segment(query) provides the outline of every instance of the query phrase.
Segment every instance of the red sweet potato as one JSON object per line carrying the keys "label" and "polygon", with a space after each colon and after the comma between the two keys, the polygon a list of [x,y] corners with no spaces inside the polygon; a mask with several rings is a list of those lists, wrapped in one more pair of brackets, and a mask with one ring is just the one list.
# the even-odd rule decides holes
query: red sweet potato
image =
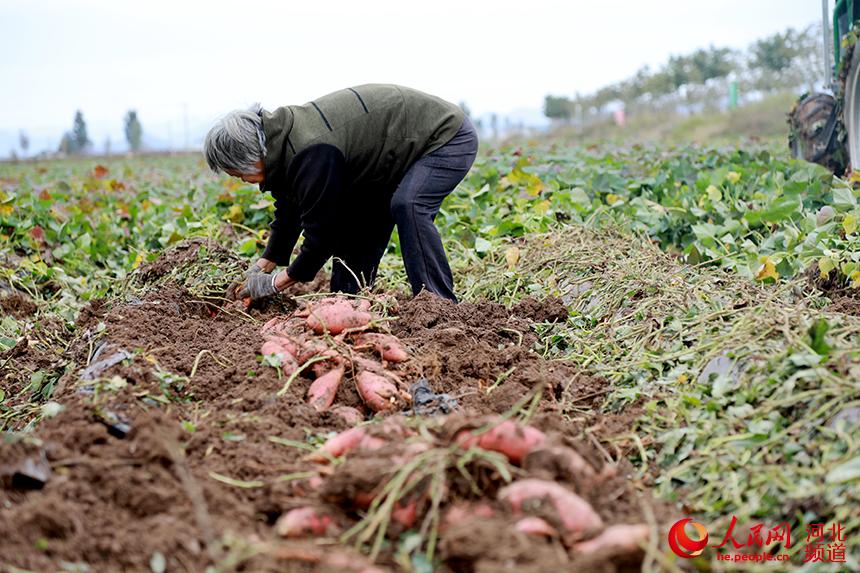
{"label": "red sweet potato", "polygon": [[356,377],[356,385],[359,395],[367,406],[375,412],[385,411],[389,411],[397,408],[397,401],[399,394],[396,385],[385,377],[365,370],[359,373]]}
{"label": "red sweet potato", "polygon": [[332,527],[334,522],[333,518],[316,507],[309,506],[292,509],[280,517],[276,523],[275,528],[277,534],[289,538],[295,537],[316,536],[326,535]]}
{"label": "red sweet potato", "polygon": [[407,500],[399,500],[395,503],[391,513],[391,519],[395,522],[403,526],[408,529],[414,525],[418,517],[418,503],[416,499],[411,499]]}
{"label": "red sweet potato", "polygon": [[282,336],[272,336],[263,343],[261,350],[261,354],[265,355],[272,354],[276,354],[284,356],[289,355],[295,357],[298,352],[295,342],[289,338]]}
{"label": "red sweet potato", "polygon": [[319,452],[315,452],[308,457],[313,461],[327,461],[327,455],[334,457],[339,457],[348,453],[359,449],[364,450],[371,450],[378,449],[384,445],[387,441],[369,434],[366,427],[362,426],[348,429],[327,440],[321,447]]}
{"label": "red sweet potato", "polygon": [[356,425],[364,421],[364,415],[357,409],[352,407],[340,405],[335,407],[331,410],[332,413],[340,417],[350,425]]}
{"label": "red sweet potato", "polygon": [[558,537],[558,531],[543,519],[539,517],[530,516],[520,519],[514,526],[517,530],[530,535],[549,537]]}
{"label": "red sweet potato", "polygon": [[555,482],[536,479],[525,479],[513,483],[501,489],[498,494],[498,499],[508,502],[516,513],[548,502],[556,514],[565,531],[564,534],[575,534],[603,526],[601,518],[587,502],[563,486]]}
{"label": "red sweet potato", "polygon": [[488,504],[479,502],[457,502],[449,506],[442,519],[440,527],[440,531],[476,519],[488,519],[494,517],[495,513],[494,509]]}
{"label": "red sweet potato", "polygon": [[574,548],[581,553],[592,553],[606,548],[610,548],[627,553],[634,553],[640,550],[640,545],[648,542],[651,532],[649,526],[642,524],[628,525],[624,524],[610,526],[595,538],[574,544]]}
{"label": "red sweet potato", "polygon": [[315,305],[311,310],[307,320],[307,326],[317,334],[328,332],[332,334],[338,334],[347,329],[366,327],[371,322],[372,316],[366,312],[355,310],[348,301],[341,300],[334,303],[323,305]]}
{"label": "red sweet potato", "polygon": [[577,452],[570,447],[562,446],[543,446],[532,450],[524,456],[522,465],[525,469],[553,467],[566,479],[576,476],[594,476],[596,473],[593,467]]}
{"label": "red sweet potato", "polygon": [[477,436],[469,431],[460,432],[457,437],[457,443],[462,447],[467,448],[475,446],[487,450],[502,453],[513,463],[520,464],[525,456],[531,451],[545,442],[546,438],[545,434],[535,428],[519,424],[511,420],[505,420],[489,430]]}
{"label": "red sweet potato", "polygon": [[322,486],[324,482],[323,477],[318,474],[308,478],[291,480],[289,484],[290,495],[294,497],[298,497],[302,498],[310,496],[314,492],[318,491]]}
{"label": "red sweet potato", "polygon": [[327,410],[332,406],[334,399],[343,377],[345,369],[341,366],[331,370],[316,379],[310,386],[308,390],[308,401],[319,413]]}
{"label": "red sweet potato", "polygon": [[377,333],[364,333],[356,339],[357,344],[371,346],[381,355],[383,359],[392,362],[404,362],[410,357],[401,341],[395,336],[389,334]]}

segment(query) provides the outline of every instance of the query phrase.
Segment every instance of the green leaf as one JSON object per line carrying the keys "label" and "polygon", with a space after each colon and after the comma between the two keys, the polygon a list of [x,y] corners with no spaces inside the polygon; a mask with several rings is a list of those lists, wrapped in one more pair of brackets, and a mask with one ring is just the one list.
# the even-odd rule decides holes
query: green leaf
{"label": "green leaf", "polygon": [[750,211],[745,214],[744,218],[749,224],[754,225],[763,222],[781,222],[789,218],[794,213],[799,211],[801,204],[798,200],[782,198],[773,202],[766,208],[754,211]]}
{"label": "green leaf", "polygon": [[475,245],[474,247],[476,252],[481,254],[489,252],[492,247],[492,243],[486,239],[482,237],[477,237],[475,240]]}
{"label": "green leaf", "polygon": [[820,356],[825,357],[829,355],[831,347],[825,340],[825,336],[829,328],[829,325],[826,319],[820,318],[813,323],[808,332],[810,337],[810,347]]}
{"label": "green leaf", "polygon": [[856,457],[831,469],[826,476],[825,481],[828,483],[841,483],[856,480],[860,477],[860,457]]}
{"label": "green leaf", "polygon": [[857,217],[853,213],[845,214],[842,225],[844,231],[847,236],[854,233],[857,227]]}
{"label": "green leaf", "polygon": [[845,208],[853,208],[857,206],[857,201],[851,189],[846,187],[838,187],[833,189],[832,193],[833,195],[833,206],[844,208],[842,210],[846,210]]}

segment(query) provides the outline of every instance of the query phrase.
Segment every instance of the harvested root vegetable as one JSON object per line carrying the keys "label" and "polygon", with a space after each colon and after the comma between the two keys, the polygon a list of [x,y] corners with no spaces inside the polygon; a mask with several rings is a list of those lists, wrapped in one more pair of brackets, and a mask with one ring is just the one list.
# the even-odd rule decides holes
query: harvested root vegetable
{"label": "harvested root vegetable", "polygon": [[577,534],[592,529],[601,527],[604,523],[588,502],[558,483],[536,479],[525,479],[513,483],[501,489],[498,494],[499,499],[508,503],[516,512],[525,511],[538,507],[542,504],[548,502],[564,528],[564,533],[568,535]]}
{"label": "harvested root vegetable", "polygon": [[441,532],[448,528],[476,519],[488,519],[494,517],[495,513],[494,509],[489,505],[485,503],[457,502],[449,507],[443,517],[440,529]]}
{"label": "harvested root vegetable", "polygon": [[342,406],[337,406],[331,410],[332,413],[340,417],[350,425],[356,425],[364,421],[364,415],[356,408],[340,405]]}
{"label": "harvested root vegetable", "polygon": [[309,506],[292,509],[280,517],[276,523],[275,528],[278,535],[289,538],[326,535],[335,522],[331,516],[323,512],[318,508]]}
{"label": "harvested root vegetable", "polygon": [[580,476],[594,476],[596,472],[592,466],[577,452],[571,448],[564,446],[554,446],[550,447],[541,447],[530,451],[523,457],[523,467],[528,470],[540,468],[555,468],[565,478]]}
{"label": "harvested root vegetable", "polygon": [[340,300],[334,303],[323,305],[316,304],[310,311],[307,321],[307,326],[317,334],[327,333],[338,334],[347,329],[359,328],[368,326],[372,319],[371,313],[354,309],[348,301]]}
{"label": "harvested root vegetable", "polygon": [[397,408],[397,401],[399,397],[397,386],[385,377],[373,372],[363,371],[356,376],[356,385],[359,395],[367,406],[375,412],[389,411]]}
{"label": "harvested root vegetable", "polygon": [[355,427],[344,431],[329,439],[322,445],[319,452],[314,452],[309,458],[314,461],[327,461],[327,455],[334,457],[339,457],[356,450],[371,450],[378,449],[387,443],[383,439],[370,435],[366,427]]}
{"label": "harvested root vegetable", "polygon": [[280,336],[275,336],[266,340],[261,347],[261,354],[265,355],[276,354],[282,356],[286,356],[288,355],[294,357],[298,354],[297,347],[294,341],[286,337]]}
{"label": "harvested root vegetable", "polygon": [[530,516],[520,519],[514,526],[517,530],[529,535],[549,537],[551,538],[558,537],[558,531],[543,519],[539,517]]}
{"label": "harvested root vegetable", "polygon": [[504,454],[512,463],[519,464],[528,453],[545,442],[546,438],[545,434],[535,428],[519,424],[511,420],[505,420],[489,430],[477,436],[469,431],[460,432],[457,437],[457,443],[462,447],[467,448],[475,446],[485,450],[494,451]]}
{"label": "harvested root vegetable", "polygon": [[332,405],[338,389],[343,378],[345,369],[341,366],[331,370],[316,379],[311,385],[308,390],[308,402],[319,412],[327,411]]}
{"label": "harvested root vegetable", "polygon": [[301,340],[299,349],[296,357],[300,364],[303,364],[312,358],[319,356],[330,356],[335,359],[338,355],[337,352],[323,340],[313,338],[309,340]]}
{"label": "harvested root vegetable", "polygon": [[418,504],[416,499],[409,500],[400,500],[395,503],[391,513],[391,520],[401,525],[408,529],[412,527],[416,522],[418,517]]}
{"label": "harvested root vegetable", "polygon": [[401,341],[395,336],[389,334],[377,333],[364,333],[356,339],[359,345],[364,345],[371,346],[381,355],[383,359],[392,362],[404,362],[410,357]]}
{"label": "harvested root vegetable", "polygon": [[582,553],[593,553],[608,548],[627,553],[635,553],[641,549],[640,545],[648,542],[651,533],[649,527],[644,524],[631,525],[621,524],[609,527],[595,538],[575,544],[573,548]]}
{"label": "harvested root vegetable", "polygon": [[297,480],[292,480],[290,483],[290,492],[292,496],[299,497],[306,497],[319,490],[322,486],[324,482],[323,477],[318,474],[308,478]]}

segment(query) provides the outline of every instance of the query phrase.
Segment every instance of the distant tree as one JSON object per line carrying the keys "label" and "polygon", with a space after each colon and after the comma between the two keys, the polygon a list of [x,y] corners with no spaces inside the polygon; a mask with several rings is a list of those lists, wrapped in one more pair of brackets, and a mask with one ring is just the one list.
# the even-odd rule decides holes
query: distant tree
{"label": "distant tree", "polygon": [[490,126],[492,133],[492,137],[497,140],[499,135],[498,126],[498,116],[496,113],[492,113],[490,119]]}
{"label": "distant tree", "polygon": [[716,48],[712,46],[708,49],[700,49],[695,51],[689,58],[690,67],[692,71],[693,79],[696,83],[703,83],[710,79],[725,77],[732,71],[733,67],[732,57],[733,51],[728,48]]}
{"label": "distant tree", "polygon": [[111,140],[109,136],[107,136],[104,145],[104,153],[106,156],[110,155],[111,151]]}
{"label": "distant tree", "polygon": [[29,148],[30,142],[29,138],[25,132],[22,129],[19,133],[19,145],[22,151],[22,155],[26,157]]}
{"label": "distant tree", "polygon": [[782,33],[777,33],[771,36],[758,40],[750,48],[750,68],[757,69],[778,73],[782,72],[790,67],[795,59],[802,53],[803,47],[800,36],[795,30],[790,29]]}
{"label": "distant tree", "polygon": [[15,149],[13,147],[11,150],[10,148],[9,159],[13,162],[17,162],[18,160],[18,156]]}
{"label": "distant tree", "polygon": [[69,155],[75,152],[73,138],[71,132],[65,132],[62,137],[58,149],[59,152]]}
{"label": "distant tree", "polygon": [[71,150],[72,153],[81,153],[85,151],[91,143],[88,136],[86,123],[80,110],[77,110],[75,116],[71,136],[72,149]]}
{"label": "distant tree", "polygon": [[124,119],[124,124],[125,134],[130,148],[134,153],[140,150],[142,143],[142,126],[135,110],[129,110]]}
{"label": "distant tree", "polygon": [[548,118],[569,121],[571,117],[571,102],[567,97],[547,95],[544,102],[544,115]]}

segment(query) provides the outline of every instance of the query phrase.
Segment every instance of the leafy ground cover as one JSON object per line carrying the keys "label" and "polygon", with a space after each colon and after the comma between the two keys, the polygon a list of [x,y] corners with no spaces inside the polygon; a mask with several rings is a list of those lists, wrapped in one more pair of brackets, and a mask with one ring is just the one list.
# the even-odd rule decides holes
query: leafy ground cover
{"label": "leafy ground cover", "polygon": [[[770,149],[616,146],[571,148],[549,145],[487,150],[437,218],[465,301],[489,300],[509,306],[529,297],[560,296],[569,314],[561,323],[533,315],[534,350],[546,359],[606,381],[574,396],[555,395],[551,409],[585,440],[590,427],[614,461],[629,460],[636,489],[646,484],[678,510],[722,529],[733,514],[741,522],[789,520],[797,528],[816,519],[842,521],[848,529],[849,557],[858,566],[858,409],[860,398],[857,331],[852,289],[860,284],[857,195],[852,183]],[[0,366],[2,370],[0,429],[32,429],[62,406],[54,391],[81,370],[81,323],[97,333],[107,328],[99,305],[136,295],[140,275],[167,249],[191,237],[205,237],[203,252],[155,273],[197,300],[218,304],[218,290],[243,263],[208,244],[248,257],[260,251],[272,210],[269,200],[252,187],[208,174],[198,157],[13,165],[0,167],[0,285],[4,311],[0,326]],[[464,358],[456,363],[496,389],[517,381],[527,388],[538,380],[502,362],[479,365]],[[381,292],[404,290],[405,283],[398,256],[387,256],[378,283]],[[595,414],[635,417],[635,425],[595,431]],[[646,554],[649,567],[671,569],[680,566],[654,546]],[[161,392],[190,372],[149,375]],[[417,566],[427,546],[418,542],[397,564]],[[457,344],[454,337],[433,350],[442,355]],[[795,545],[793,563],[800,567],[802,545]],[[506,402],[483,413],[505,414]],[[184,422],[197,426],[190,412],[182,412]],[[240,482],[257,480],[249,469]]]}

